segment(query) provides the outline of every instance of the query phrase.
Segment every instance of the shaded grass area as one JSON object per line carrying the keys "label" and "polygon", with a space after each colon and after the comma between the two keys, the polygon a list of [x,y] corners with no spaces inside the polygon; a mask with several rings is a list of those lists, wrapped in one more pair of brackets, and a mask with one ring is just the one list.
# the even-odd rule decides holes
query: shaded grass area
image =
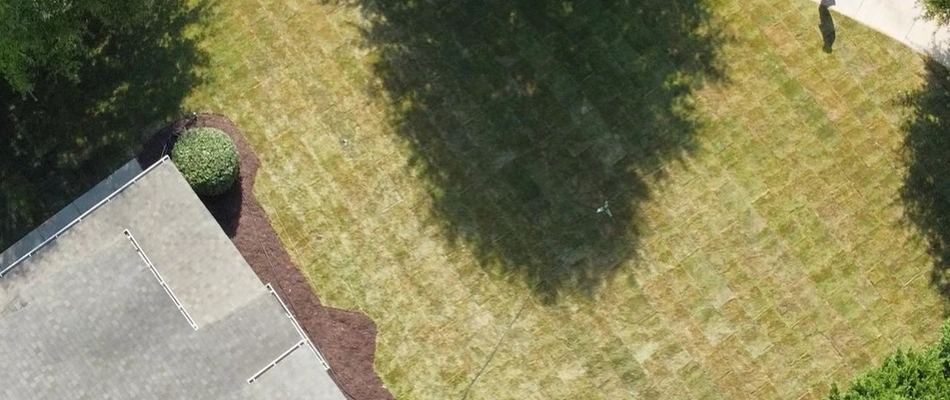
{"label": "shaded grass area", "polygon": [[201,66],[207,62],[206,55],[196,48],[195,43],[199,36],[196,29],[208,4],[187,5],[182,0],[160,0],[148,3],[149,16],[143,24],[123,32],[99,32],[94,25],[85,39],[93,50],[87,55],[79,72],[80,82],[57,79],[40,80],[31,94],[17,95],[4,83],[0,83],[0,144],[0,246],[6,248],[134,156],[152,129],[158,129],[164,121],[179,114],[180,103],[201,80]]}
{"label": "shaded grass area", "polygon": [[382,84],[380,93],[393,104],[390,121],[412,150],[410,163],[428,184],[434,218],[442,222],[448,243],[464,242],[476,250],[481,266],[524,278],[547,301],[553,301],[560,290],[589,292],[618,266],[635,254],[640,232],[638,217],[640,203],[651,199],[650,181],[660,178],[664,164],[681,159],[695,149],[695,134],[701,122],[695,117],[691,94],[707,79],[719,80],[715,57],[721,37],[708,22],[709,11],[700,0],[651,1],[592,0],[565,2],[505,1],[365,1],[359,3],[371,27],[364,31],[366,45],[379,53],[373,71]]}
{"label": "shaded grass area", "polygon": [[909,167],[902,190],[902,196],[906,206],[906,215],[921,231],[929,243],[929,250],[934,259],[930,276],[932,285],[944,296],[950,297],[950,72],[943,66],[932,60],[927,60],[925,84],[918,89],[907,93],[899,99],[902,104],[910,109],[911,113],[905,124],[905,149],[906,161]]}
{"label": "shaded grass area", "polygon": [[[946,302],[930,286],[933,259],[926,236],[906,218],[902,192],[909,171],[905,150],[906,122],[915,112],[902,104],[902,95],[924,87],[927,72],[919,57],[903,46],[830,11],[836,28],[834,51],[828,55],[813,2],[710,0],[708,21],[721,30],[714,66],[725,79],[716,81],[698,70],[680,100],[691,100],[685,114],[687,145],[671,144],[659,164],[663,179],[639,170],[612,176],[597,158],[598,140],[573,157],[592,162],[576,174],[602,178],[639,177],[649,198],[604,193],[619,210],[612,223],[632,243],[590,248],[617,250],[618,266],[592,275],[597,288],[587,291],[567,274],[553,302],[532,286],[531,270],[491,247],[523,248],[535,257],[558,258],[528,245],[502,243],[520,237],[510,232],[492,244],[461,235],[506,230],[475,227],[457,230],[487,213],[469,213],[453,221],[442,206],[467,202],[438,192],[453,185],[432,177],[438,171],[473,181],[472,197],[487,199],[491,189],[521,199],[519,180],[535,181],[530,164],[510,164],[520,159],[557,164],[569,157],[546,154],[541,147],[502,146],[500,134],[437,137],[420,119],[428,117],[448,127],[484,126],[488,121],[518,132],[510,117],[540,130],[530,111],[533,99],[555,115],[571,115],[569,106],[559,114],[553,88],[528,97],[486,78],[483,83],[453,82],[467,67],[438,64],[460,59],[447,43],[478,39],[433,19],[463,12],[447,3],[444,15],[420,1],[422,27],[400,22],[412,13],[392,11],[393,22],[380,21],[359,2],[319,4],[306,0],[267,1],[233,0],[216,10],[215,23],[229,28],[203,42],[215,80],[191,95],[186,104],[229,115],[241,126],[262,162],[255,191],[292,258],[303,267],[311,285],[330,306],[363,311],[378,324],[377,371],[396,398],[417,399],[626,399],[817,399],[825,396],[832,381],[845,381],[895,349],[933,342]],[[471,47],[473,69],[498,64],[487,76],[516,82],[519,74],[547,83],[584,74],[552,68],[546,75],[521,66],[525,59],[520,45]],[[550,190],[563,208],[572,195],[595,219],[600,196],[554,181]],[[458,169],[508,148],[526,150],[497,170],[479,165],[485,179]],[[536,36],[507,31],[514,38],[558,41],[566,31],[541,29],[525,10],[514,9]],[[482,86],[500,92],[500,104],[522,106],[515,112],[477,112]],[[522,27],[474,18],[457,22],[477,29]],[[416,40],[393,31],[372,46],[377,25],[421,34]],[[612,105],[590,94],[587,116],[604,114]],[[533,210],[502,199],[498,213],[509,217]],[[587,67],[559,50],[551,50],[553,65]],[[623,139],[598,134],[591,136],[626,150],[641,148]],[[507,165],[524,167],[524,178],[508,184],[504,171]],[[571,144],[579,125],[553,126]],[[417,126],[430,147],[417,145],[407,126]],[[425,160],[426,154],[458,154],[459,160]],[[607,84],[579,80],[573,87],[597,90]],[[386,66],[420,76],[393,77],[379,67]],[[646,166],[650,163],[620,159],[612,165]],[[633,103],[668,105],[671,97]],[[607,69],[608,76],[624,76],[623,69]],[[494,2],[486,10],[510,10]],[[494,40],[502,33],[477,31]],[[664,52],[657,63],[677,58]],[[579,15],[596,15],[577,7]]]}

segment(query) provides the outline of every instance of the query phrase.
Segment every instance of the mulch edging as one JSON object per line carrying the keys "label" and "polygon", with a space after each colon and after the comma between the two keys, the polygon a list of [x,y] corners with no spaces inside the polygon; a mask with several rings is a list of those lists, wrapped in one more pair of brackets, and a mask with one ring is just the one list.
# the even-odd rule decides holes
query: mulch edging
{"label": "mulch edging", "polygon": [[241,157],[239,182],[224,195],[211,199],[202,199],[237,248],[263,282],[270,283],[283,299],[331,366],[331,375],[347,396],[355,400],[394,399],[374,371],[376,339],[376,327],[374,322],[364,314],[322,306],[298,267],[293,263],[252,192],[259,162],[256,156],[235,125],[226,117],[213,114],[200,114],[178,120],[159,131],[148,140],[137,158],[142,167],[150,166],[165,154],[178,134],[191,127],[212,127],[224,131],[234,140]]}

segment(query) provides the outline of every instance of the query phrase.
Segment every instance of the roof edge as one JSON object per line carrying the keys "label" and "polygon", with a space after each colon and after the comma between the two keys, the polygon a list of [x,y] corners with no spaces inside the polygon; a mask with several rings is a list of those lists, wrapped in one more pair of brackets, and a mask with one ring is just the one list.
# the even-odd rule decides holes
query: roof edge
{"label": "roof edge", "polygon": [[10,271],[24,261],[30,258],[40,250],[56,239],[61,235],[107,203],[111,202],[111,200],[138,181],[157,167],[169,160],[169,156],[165,155],[156,162],[141,172],[97,203],[52,235],[33,248],[28,252],[0,270],[0,279]]}

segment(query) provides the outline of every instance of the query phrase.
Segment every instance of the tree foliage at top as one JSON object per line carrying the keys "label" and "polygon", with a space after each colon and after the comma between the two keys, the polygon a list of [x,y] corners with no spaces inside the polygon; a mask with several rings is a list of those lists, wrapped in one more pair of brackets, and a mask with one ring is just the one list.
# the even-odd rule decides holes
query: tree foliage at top
{"label": "tree foliage at top", "polygon": [[0,74],[13,89],[19,92],[28,92],[32,90],[36,78],[43,74],[74,80],[78,80],[77,72],[83,61],[108,39],[110,33],[134,28],[146,18],[153,4],[153,0],[2,0],[0,4]]}
{"label": "tree foliage at top", "polygon": [[924,8],[924,14],[925,18],[935,21],[943,25],[950,24],[950,0],[919,0]]}
{"label": "tree foliage at top", "polygon": [[827,400],[936,400],[950,399],[950,322],[942,327],[942,336],[939,342],[924,351],[898,351],[885,359],[884,363],[879,368],[871,369],[852,381],[847,391],[843,393],[838,389],[837,384],[833,386]]}

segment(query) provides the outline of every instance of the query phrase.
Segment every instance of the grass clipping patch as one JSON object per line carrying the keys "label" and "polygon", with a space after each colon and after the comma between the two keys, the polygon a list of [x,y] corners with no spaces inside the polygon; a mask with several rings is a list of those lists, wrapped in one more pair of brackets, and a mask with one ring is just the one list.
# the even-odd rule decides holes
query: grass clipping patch
{"label": "grass clipping patch", "polygon": [[239,161],[236,146],[226,133],[218,129],[206,127],[187,130],[177,141],[172,151],[171,157],[177,167],[196,193],[205,196],[214,196],[222,194],[232,187],[238,175],[239,167]]}

